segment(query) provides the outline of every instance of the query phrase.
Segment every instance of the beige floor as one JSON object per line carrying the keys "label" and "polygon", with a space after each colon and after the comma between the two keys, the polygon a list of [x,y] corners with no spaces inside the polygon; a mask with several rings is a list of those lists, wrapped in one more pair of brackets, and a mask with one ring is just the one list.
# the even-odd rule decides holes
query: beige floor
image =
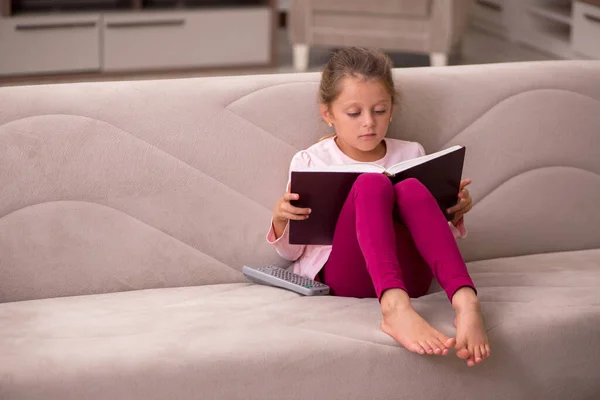
{"label": "beige floor", "polygon": [[[230,69],[187,71],[183,72],[171,71],[156,73],[126,74],[118,76],[89,75],[77,76],[26,77],[4,81],[0,78],[0,86],[32,84],[60,83],[67,82],[154,79],[168,79],[192,77],[284,73],[294,72],[292,65],[292,50],[284,28],[279,31],[278,44],[278,67],[272,68]],[[449,60],[451,64],[475,64],[505,62],[546,60],[555,59],[555,57],[517,43],[513,43],[501,38],[474,28],[470,28],[465,38],[462,55],[457,58]],[[429,57],[425,55],[395,53],[390,55],[396,67],[416,67],[429,65]],[[328,59],[331,49],[311,49],[309,71],[319,71],[322,66]]]}

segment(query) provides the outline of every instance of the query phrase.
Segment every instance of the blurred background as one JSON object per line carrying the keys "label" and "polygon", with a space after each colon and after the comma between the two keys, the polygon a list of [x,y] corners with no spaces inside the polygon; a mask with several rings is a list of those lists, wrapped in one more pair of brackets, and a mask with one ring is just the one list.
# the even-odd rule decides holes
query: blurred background
{"label": "blurred background", "polygon": [[412,67],[560,59],[600,59],[600,0],[229,0],[0,0],[0,85],[10,85],[86,81],[149,79],[319,71],[335,48],[351,45],[379,47],[390,55],[396,67]]}

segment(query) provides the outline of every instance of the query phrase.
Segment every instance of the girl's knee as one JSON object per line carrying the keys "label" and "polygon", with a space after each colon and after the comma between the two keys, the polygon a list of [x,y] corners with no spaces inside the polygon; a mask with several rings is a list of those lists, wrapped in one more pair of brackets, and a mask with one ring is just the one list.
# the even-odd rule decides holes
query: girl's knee
{"label": "girl's knee", "polygon": [[433,197],[429,191],[420,181],[414,178],[408,178],[394,185],[394,189],[400,199],[406,200],[413,199],[419,201]]}
{"label": "girl's knee", "polygon": [[358,196],[371,199],[376,198],[381,200],[386,199],[393,203],[395,196],[392,184],[389,178],[383,174],[375,173],[364,173],[359,176],[353,185],[352,192],[355,197]]}
{"label": "girl's knee", "polygon": [[393,194],[392,185],[390,179],[386,175],[377,173],[364,173],[359,176],[355,182],[353,187],[360,190],[365,189],[370,193],[388,192]]}

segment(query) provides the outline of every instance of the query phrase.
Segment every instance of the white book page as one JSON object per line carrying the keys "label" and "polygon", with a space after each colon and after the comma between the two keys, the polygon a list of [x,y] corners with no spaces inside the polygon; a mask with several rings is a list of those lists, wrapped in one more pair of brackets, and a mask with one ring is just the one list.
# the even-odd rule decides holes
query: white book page
{"label": "white book page", "polygon": [[460,149],[464,146],[456,145],[444,150],[438,151],[438,152],[423,156],[408,160],[400,163],[393,166],[388,169],[388,173],[392,175],[396,174],[400,172],[421,164],[425,163],[431,160],[442,156],[450,153]]}
{"label": "white book page", "polygon": [[346,172],[369,173],[367,172],[381,173],[385,172],[385,168],[383,166],[373,163],[355,163],[357,164],[334,165],[319,167],[309,167],[301,169],[293,170],[299,172]]}

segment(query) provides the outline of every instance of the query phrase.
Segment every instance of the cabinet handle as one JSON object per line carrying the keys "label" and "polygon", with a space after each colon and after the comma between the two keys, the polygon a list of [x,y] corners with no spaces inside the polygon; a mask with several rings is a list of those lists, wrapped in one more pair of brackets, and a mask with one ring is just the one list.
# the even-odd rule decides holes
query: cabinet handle
{"label": "cabinet handle", "polygon": [[477,3],[482,6],[489,9],[496,11],[502,11],[502,6],[498,4],[490,2],[491,1],[481,0],[477,0]]}
{"label": "cabinet handle", "polygon": [[584,17],[589,20],[596,23],[600,23],[600,17],[599,17],[592,15],[588,14],[584,14]]}
{"label": "cabinet handle", "polygon": [[63,29],[89,28],[95,27],[97,22],[93,22],[84,22],[62,23],[48,23],[26,24],[18,24],[15,26],[15,30],[26,31],[42,30]]}
{"label": "cabinet handle", "polygon": [[173,20],[144,21],[117,22],[110,22],[105,25],[109,28],[127,28],[150,27],[160,27],[177,26],[181,26],[185,24],[185,19],[175,19]]}

